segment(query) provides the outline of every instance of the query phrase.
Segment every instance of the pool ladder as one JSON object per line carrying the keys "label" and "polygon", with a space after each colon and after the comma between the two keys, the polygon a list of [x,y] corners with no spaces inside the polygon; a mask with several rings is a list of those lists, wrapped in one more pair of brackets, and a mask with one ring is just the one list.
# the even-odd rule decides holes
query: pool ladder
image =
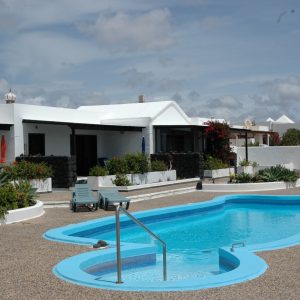
{"label": "pool ladder", "polygon": [[116,210],[115,208],[116,224],[116,234],[117,256],[117,284],[122,284],[121,267],[121,257],[120,236],[120,218],[119,216],[121,211],[127,215],[132,221],[142,228],[162,244],[163,250],[163,280],[166,281],[167,279],[167,273],[166,252],[166,243],[162,240],[148,228],[141,222],[132,215],[122,207],[121,208],[120,204],[115,204]]}
{"label": "pool ladder", "polygon": [[237,243],[233,243],[231,246],[230,251],[233,252],[234,252],[235,247],[236,248],[245,247],[245,243],[243,242],[235,242]]}

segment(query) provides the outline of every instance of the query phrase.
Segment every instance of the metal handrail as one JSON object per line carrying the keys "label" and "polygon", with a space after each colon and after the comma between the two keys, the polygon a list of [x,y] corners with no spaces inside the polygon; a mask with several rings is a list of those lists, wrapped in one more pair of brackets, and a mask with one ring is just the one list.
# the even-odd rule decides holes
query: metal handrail
{"label": "metal handrail", "polygon": [[141,222],[128,212],[122,207],[118,204],[114,206],[116,206],[116,234],[117,254],[117,268],[118,278],[117,283],[120,284],[124,282],[122,282],[121,271],[121,259],[120,238],[120,221],[119,217],[120,211],[121,210],[134,222],[139,226],[142,228],[161,243],[163,248],[163,280],[166,281],[167,279],[167,273],[166,252],[166,243],[162,240],[148,228]]}
{"label": "metal handrail", "polygon": [[237,246],[244,247],[245,247],[245,243],[243,242],[235,242],[237,243],[233,243],[231,246],[230,251],[233,252],[234,252],[234,250]]}

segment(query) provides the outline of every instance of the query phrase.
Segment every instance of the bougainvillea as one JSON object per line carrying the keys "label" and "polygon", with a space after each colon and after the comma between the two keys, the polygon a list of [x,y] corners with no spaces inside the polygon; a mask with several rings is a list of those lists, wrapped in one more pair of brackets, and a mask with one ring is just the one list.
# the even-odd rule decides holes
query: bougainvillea
{"label": "bougainvillea", "polygon": [[230,154],[230,147],[229,143],[230,135],[230,128],[228,124],[215,121],[209,121],[208,123],[207,121],[207,126],[205,129],[205,134],[207,141],[207,150],[208,154],[221,160],[226,163],[228,162]]}
{"label": "bougainvillea", "polygon": [[278,132],[272,132],[270,135],[270,145],[273,146],[279,146],[281,143],[281,139]]}

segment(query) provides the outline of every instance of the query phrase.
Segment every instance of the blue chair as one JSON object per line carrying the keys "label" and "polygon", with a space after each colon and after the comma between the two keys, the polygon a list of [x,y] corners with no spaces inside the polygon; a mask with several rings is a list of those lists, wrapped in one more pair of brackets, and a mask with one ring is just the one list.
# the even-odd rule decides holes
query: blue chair
{"label": "blue chair", "polygon": [[75,188],[71,202],[71,207],[74,212],[76,212],[78,206],[85,206],[89,208],[90,210],[94,209],[97,210],[98,208],[99,203],[97,199],[93,196],[92,192],[88,184],[75,184]]}
{"label": "blue chair", "polygon": [[118,203],[122,206],[123,203],[126,203],[126,210],[130,209],[129,208],[130,203],[130,199],[127,198],[122,195],[115,189],[104,189],[98,191],[99,199],[99,207],[105,210],[108,210],[108,206],[114,204],[114,203]]}

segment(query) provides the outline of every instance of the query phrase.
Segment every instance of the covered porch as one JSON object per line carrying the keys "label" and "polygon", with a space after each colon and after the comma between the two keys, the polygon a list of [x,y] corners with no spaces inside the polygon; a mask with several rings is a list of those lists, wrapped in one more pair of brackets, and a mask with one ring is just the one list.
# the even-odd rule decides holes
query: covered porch
{"label": "covered porch", "polygon": [[32,120],[23,120],[24,132],[24,150],[23,154],[26,156],[38,155],[43,156],[68,156],[76,158],[76,167],[78,176],[87,176],[90,168],[100,163],[103,159],[115,156],[120,156],[130,152],[134,152],[141,151],[141,147],[143,132],[143,127],[133,126],[101,125],[64,122],[59,122]]}

